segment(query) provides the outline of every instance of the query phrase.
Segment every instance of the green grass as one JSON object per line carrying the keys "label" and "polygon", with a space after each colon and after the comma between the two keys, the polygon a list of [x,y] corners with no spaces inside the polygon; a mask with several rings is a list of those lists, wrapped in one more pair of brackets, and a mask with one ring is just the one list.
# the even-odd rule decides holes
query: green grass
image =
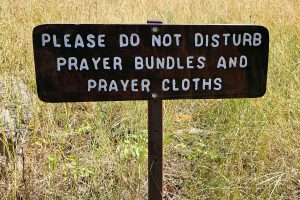
{"label": "green grass", "polygon": [[[258,24],[268,27],[270,35],[270,47],[267,92],[265,96],[259,99],[193,100],[184,100],[164,101],[165,194],[168,199],[300,199],[300,32],[299,20],[300,6],[298,1],[276,0],[242,1],[228,0],[201,1],[191,0],[134,1],[90,0],[84,1],[70,0],[66,1],[2,0],[0,4],[0,111],[7,109],[15,120],[16,128],[9,127],[24,135],[16,149],[10,148],[7,152],[7,161],[0,166],[0,199],[147,199],[147,101],[48,104],[40,101],[36,95],[35,76],[31,34],[34,26],[44,23],[145,23],[148,18],[158,18],[169,24],[214,24],[218,23],[239,24]],[[6,148],[10,143],[6,137],[7,125],[0,119],[0,139]],[[25,90],[20,82],[24,83],[29,91],[24,93]]]}

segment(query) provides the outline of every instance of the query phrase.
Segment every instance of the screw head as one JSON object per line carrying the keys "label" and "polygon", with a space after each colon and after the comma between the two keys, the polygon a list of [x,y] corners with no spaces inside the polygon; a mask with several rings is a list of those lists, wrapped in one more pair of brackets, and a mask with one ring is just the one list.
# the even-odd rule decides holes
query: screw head
{"label": "screw head", "polygon": [[154,99],[158,97],[157,93],[152,93],[152,98]]}
{"label": "screw head", "polygon": [[153,28],[152,26],[152,32],[157,33],[159,31],[158,27],[154,26]]}

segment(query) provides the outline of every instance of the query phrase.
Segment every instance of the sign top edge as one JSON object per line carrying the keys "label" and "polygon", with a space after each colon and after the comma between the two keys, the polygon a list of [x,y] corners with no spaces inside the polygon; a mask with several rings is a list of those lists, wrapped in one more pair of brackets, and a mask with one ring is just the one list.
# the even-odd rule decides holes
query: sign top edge
{"label": "sign top edge", "polygon": [[34,29],[45,26],[66,26],[64,25],[71,26],[84,26],[89,25],[96,26],[100,25],[100,26],[104,25],[105,26],[129,26],[127,25],[134,26],[141,26],[139,25],[146,26],[235,26],[233,27],[239,26],[243,26],[260,27],[268,29],[264,26],[259,24],[144,24],[140,24],[136,23],[132,24],[118,24],[120,23],[112,24],[104,24],[106,23],[100,24],[94,24],[84,23],[80,24],[76,23],[47,23],[45,24],[40,24],[35,26]]}

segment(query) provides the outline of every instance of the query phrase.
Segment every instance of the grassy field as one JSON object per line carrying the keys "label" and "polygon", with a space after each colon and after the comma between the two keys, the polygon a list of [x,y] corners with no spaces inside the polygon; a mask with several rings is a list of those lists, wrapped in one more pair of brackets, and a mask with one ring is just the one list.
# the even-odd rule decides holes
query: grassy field
{"label": "grassy field", "polygon": [[[47,0],[0,0],[0,137],[1,141],[0,174],[0,199],[147,199],[147,101],[46,104],[37,99],[32,44],[32,30],[36,25],[46,23],[145,23],[148,18],[158,18],[169,24],[258,24],[267,27],[270,33],[270,45],[267,93],[262,99],[191,100],[164,101],[165,199],[300,199],[300,11],[300,3],[296,0],[259,0],[255,1],[221,0],[190,1],[184,0],[139,1],[135,0],[69,0],[63,1]],[[16,147],[10,144],[14,141],[18,143]]]}

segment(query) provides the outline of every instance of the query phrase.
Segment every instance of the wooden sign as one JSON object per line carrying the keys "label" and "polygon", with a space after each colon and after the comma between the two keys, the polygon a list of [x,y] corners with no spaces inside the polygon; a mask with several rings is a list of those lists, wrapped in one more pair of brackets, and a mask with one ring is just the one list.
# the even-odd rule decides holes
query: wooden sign
{"label": "wooden sign", "polygon": [[268,30],[262,26],[248,25],[159,25],[155,24],[139,25],[86,25],[64,24],[38,25],[33,31],[33,41],[36,75],[38,95],[41,100],[48,102],[72,102],[95,101],[132,100],[148,100],[153,98],[164,99],[186,99],[259,97],[265,94],[266,88],[269,40]]}

